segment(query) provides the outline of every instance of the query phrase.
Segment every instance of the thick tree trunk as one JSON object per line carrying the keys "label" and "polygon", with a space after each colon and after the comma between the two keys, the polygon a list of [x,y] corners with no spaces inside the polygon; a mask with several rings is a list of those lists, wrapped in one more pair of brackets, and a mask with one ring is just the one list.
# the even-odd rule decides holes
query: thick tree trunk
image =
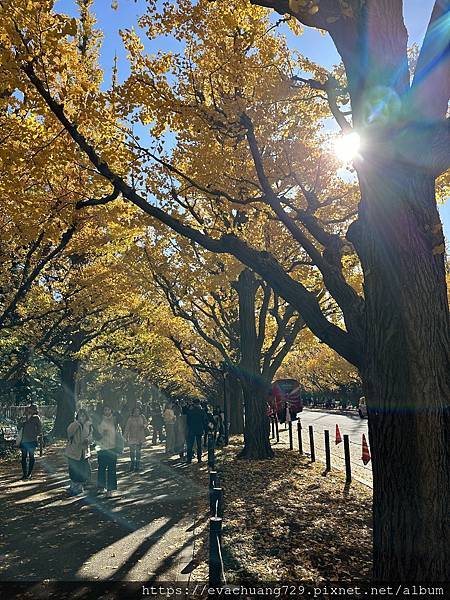
{"label": "thick tree trunk", "polygon": [[264,459],[273,457],[273,451],[270,446],[269,433],[269,424],[266,405],[269,385],[261,375],[261,350],[258,345],[255,315],[256,294],[258,286],[254,273],[248,269],[244,269],[241,273],[238,281],[235,285],[239,298],[239,318],[241,353],[240,378],[243,390],[245,409],[244,447],[240,455],[243,458]]}
{"label": "thick tree trunk", "polygon": [[257,459],[273,458],[274,454],[270,444],[270,429],[266,403],[269,384],[260,377],[256,377],[252,379],[246,378],[243,389],[246,416],[244,430],[244,447],[240,454],[240,458]]}
{"label": "thick tree trunk", "polygon": [[79,360],[66,359],[63,363],[60,370],[61,386],[61,391],[57,403],[57,408],[54,426],[52,432],[52,436],[59,439],[65,439],[68,425],[73,421],[76,408],[76,378],[79,366]]}
{"label": "thick tree trunk", "polygon": [[450,505],[449,414],[450,395],[449,318],[445,279],[442,231],[435,202],[433,179],[415,169],[393,164],[385,164],[378,170],[372,168],[369,172],[359,169],[362,194],[360,219],[351,232],[363,265],[366,303],[366,359],[362,375],[369,409],[369,432],[373,462],[374,510],[374,578],[385,581],[418,581],[437,582],[449,579],[450,549],[448,510]]}
{"label": "thick tree trunk", "polygon": [[242,434],[244,431],[243,397],[242,388],[239,381],[236,376],[230,373],[227,378],[227,391],[229,402],[229,409],[230,413],[229,417],[230,423],[230,434]]}

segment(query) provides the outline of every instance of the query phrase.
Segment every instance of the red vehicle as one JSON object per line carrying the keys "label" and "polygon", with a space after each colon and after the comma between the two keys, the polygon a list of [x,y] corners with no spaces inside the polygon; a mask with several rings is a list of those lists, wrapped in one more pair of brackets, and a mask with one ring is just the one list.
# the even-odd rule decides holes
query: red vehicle
{"label": "red vehicle", "polygon": [[283,379],[272,382],[271,393],[269,399],[269,405],[271,408],[271,414],[276,413],[280,422],[285,422],[286,418],[286,409],[289,409],[291,420],[296,419],[297,413],[302,411],[303,407],[301,395],[301,388],[299,382],[294,379]]}

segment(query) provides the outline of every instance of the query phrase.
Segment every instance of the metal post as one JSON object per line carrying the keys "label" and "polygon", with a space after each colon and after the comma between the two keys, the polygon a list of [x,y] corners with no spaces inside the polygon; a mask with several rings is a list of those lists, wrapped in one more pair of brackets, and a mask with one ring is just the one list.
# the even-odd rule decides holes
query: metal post
{"label": "metal post", "polygon": [[271,438],[274,439],[275,437],[275,418],[272,414],[270,418],[271,420]]}
{"label": "metal post", "polygon": [[223,489],[219,487],[215,487],[211,490],[210,497],[210,515],[216,517],[223,518]]}
{"label": "metal post", "polygon": [[344,455],[345,459],[346,479],[346,483],[351,483],[352,479],[351,470],[350,453],[349,436],[350,435],[344,434],[343,439],[344,437]]}
{"label": "metal post", "polygon": [[311,458],[311,462],[315,462],[315,456],[314,437],[314,432],[313,427],[311,424],[309,427],[310,452]]}
{"label": "metal post", "polygon": [[39,437],[39,454],[41,458],[43,455],[43,436],[42,433]]}
{"label": "metal post", "polygon": [[222,581],[221,552],[221,540],[222,518],[218,517],[210,517],[209,540],[209,575],[208,580],[209,586],[217,587],[221,585]]}
{"label": "metal post", "polygon": [[208,432],[207,438],[208,460],[208,468],[213,469],[214,469],[215,465],[215,443],[213,434],[209,433]]}
{"label": "metal post", "polygon": [[326,465],[325,473],[331,471],[331,458],[330,445],[330,441],[329,430],[324,430],[325,445],[325,449]]}
{"label": "metal post", "polygon": [[300,418],[298,418],[297,426],[298,440],[298,444],[299,454],[302,455],[303,455],[302,435],[301,431],[302,429]]}
{"label": "metal post", "polygon": [[275,415],[275,425],[276,437],[276,441],[279,442],[279,428],[278,417],[276,413]]}
{"label": "metal post", "polygon": [[292,421],[289,421],[288,425],[289,433],[289,442],[290,450],[293,450],[293,434],[292,425]]}
{"label": "metal post", "polygon": [[216,470],[210,470],[209,473],[209,488],[211,489],[215,487],[216,487],[217,482],[218,474]]}
{"label": "metal post", "polygon": [[228,445],[229,441],[229,426],[228,428],[229,414],[228,400],[227,389],[227,374],[225,371],[225,366],[224,364],[223,379],[223,387],[224,409],[224,446]]}

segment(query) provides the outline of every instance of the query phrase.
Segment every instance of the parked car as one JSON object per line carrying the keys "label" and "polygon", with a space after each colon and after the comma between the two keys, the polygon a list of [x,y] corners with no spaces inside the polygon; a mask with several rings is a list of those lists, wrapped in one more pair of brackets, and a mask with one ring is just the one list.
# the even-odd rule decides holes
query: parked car
{"label": "parked car", "polygon": [[367,418],[368,414],[366,402],[366,400],[364,396],[360,398],[358,407],[358,411],[360,418]]}
{"label": "parked car", "polygon": [[286,410],[289,409],[291,420],[296,419],[297,413],[303,411],[303,406],[301,394],[301,388],[299,382],[294,379],[283,379],[272,382],[271,391],[269,398],[269,406],[270,404],[272,414],[276,413],[280,422],[285,422],[286,418]]}

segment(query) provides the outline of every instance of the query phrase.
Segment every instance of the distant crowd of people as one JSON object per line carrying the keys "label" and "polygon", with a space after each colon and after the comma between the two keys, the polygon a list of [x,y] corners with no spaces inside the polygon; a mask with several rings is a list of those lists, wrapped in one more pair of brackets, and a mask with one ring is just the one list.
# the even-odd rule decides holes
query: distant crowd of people
{"label": "distant crowd of people", "polygon": [[163,425],[165,430],[165,449],[168,456],[178,453],[181,459],[186,454],[186,461],[191,464],[194,454],[194,443],[196,447],[197,459],[200,463],[202,459],[202,446],[206,446],[207,434],[211,432],[217,446],[223,444],[224,436],[224,422],[222,410],[218,407],[212,410],[207,403],[201,403],[197,398],[192,401],[175,401],[166,403],[162,415],[157,408],[152,414],[151,421],[153,428],[153,437],[152,442],[156,444],[156,435],[161,436]]}
{"label": "distant crowd of people", "polygon": [[[197,461],[202,463],[202,450],[207,444],[207,437],[210,433],[216,445],[223,445],[225,433],[223,413],[219,407],[211,408],[207,402],[202,403],[197,399],[190,401],[179,400],[166,402],[162,410],[160,406],[154,405],[146,416],[141,403],[137,403],[126,418],[106,404],[98,404],[91,416],[86,409],[80,409],[67,429],[67,442],[63,452],[68,462],[70,485],[68,492],[71,496],[79,495],[90,485],[92,476],[90,461],[93,450],[97,452],[98,469],[97,474],[97,494],[104,494],[110,498],[117,489],[117,459],[124,451],[124,447],[128,446],[130,459],[129,472],[140,473],[142,449],[147,439],[151,434],[151,445],[165,442],[165,453],[167,457],[177,454],[189,464],[193,461],[195,445]],[[19,423],[17,444],[21,450],[22,480],[31,478],[35,460],[34,455],[42,429],[37,406],[32,404],[26,408],[24,419]]]}

